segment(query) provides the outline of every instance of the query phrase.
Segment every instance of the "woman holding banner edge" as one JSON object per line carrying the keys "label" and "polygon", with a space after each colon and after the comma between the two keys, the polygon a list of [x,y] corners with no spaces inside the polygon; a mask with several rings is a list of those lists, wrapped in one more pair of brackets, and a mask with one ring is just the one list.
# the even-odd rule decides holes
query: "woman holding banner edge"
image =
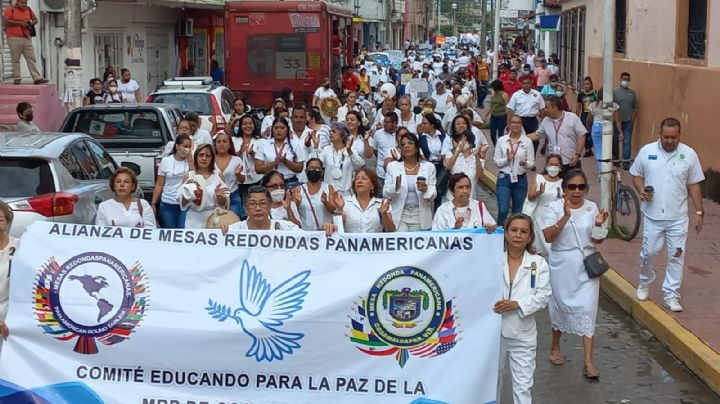
{"label": "woman holding banner edge", "polygon": [[501,350],[498,379],[497,399],[499,403],[502,392],[503,374],[506,362],[509,358],[513,387],[514,404],[532,404],[531,391],[536,363],[537,331],[534,313],[546,307],[552,293],[548,265],[542,256],[535,254],[533,243],[535,237],[533,220],[525,214],[515,213],[508,218],[505,224],[504,247],[505,251],[504,282],[503,300],[496,302],[493,308],[495,312],[502,315]]}

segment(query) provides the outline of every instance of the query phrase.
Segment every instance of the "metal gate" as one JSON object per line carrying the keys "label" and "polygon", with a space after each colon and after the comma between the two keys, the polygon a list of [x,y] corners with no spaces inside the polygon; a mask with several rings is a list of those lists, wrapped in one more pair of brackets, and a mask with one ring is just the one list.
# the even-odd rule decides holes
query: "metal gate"
{"label": "metal gate", "polygon": [[169,59],[170,53],[170,41],[167,33],[156,33],[148,32],[147,37],[147,45],[146,49],[147,61],[147,85],[148,91],[153,91],[165,80],[170,77]]}
{"label": "metal gate", "polygon": [[[2,63],[0,66],[0,70],[2,81],[4,81],[12,79],[12,66],[10,48],[8,44],[6,35],[3,26],[2,33],[2,53],[1,55]],[[11,0],[2,0],[1,3],[3,12],[6,8],[11,6]]]}

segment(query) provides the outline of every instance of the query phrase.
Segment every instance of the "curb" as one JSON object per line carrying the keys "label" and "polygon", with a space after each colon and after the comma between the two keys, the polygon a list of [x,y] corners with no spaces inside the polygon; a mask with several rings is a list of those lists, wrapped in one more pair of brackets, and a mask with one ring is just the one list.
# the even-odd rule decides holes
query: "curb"
{"label": "curb", "polygon": [[[716,352],[654,302],[650,300],[640,302],[636,298],[636,288],[611,267],[601,278],[601,290],[632,318],[644,327],[665,347],[671,352],[716,394],[720,395],[720,354]],[[493,191],[496,187],[497,178],[494,173],[485,170],[481,181]]]}

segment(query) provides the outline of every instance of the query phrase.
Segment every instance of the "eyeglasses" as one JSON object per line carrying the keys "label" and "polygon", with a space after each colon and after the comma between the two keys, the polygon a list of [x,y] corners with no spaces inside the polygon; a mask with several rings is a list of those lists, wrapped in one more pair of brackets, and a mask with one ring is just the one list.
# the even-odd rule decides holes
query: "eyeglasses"
{"label": "eyeglasses", "polygon": [[268,201],[264,200],[266,201],[250,201],[246,203],[247,208],[250,209],[254,209],[259,207],[261,208],[265,208],[269,205]]}
{"label": "eyeglasses", "polygon": [[573,191],[577,190],[584,191],[587,189],[587,184],[568,184],[567,187],[568,190]]}
{"label": "eyeglasses", "polygon": [[266,185],[265,188],[267,188],[269,190],[274,190],[283,189],[285,188],[285,184],[276,184],[274,185]]}

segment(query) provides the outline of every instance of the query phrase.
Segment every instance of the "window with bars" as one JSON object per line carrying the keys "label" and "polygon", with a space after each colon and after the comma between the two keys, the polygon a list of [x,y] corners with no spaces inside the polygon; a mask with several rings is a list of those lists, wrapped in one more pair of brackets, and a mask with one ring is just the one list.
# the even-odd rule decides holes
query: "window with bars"
{"label": "window with bars", "polygon": [[619,53],[625,53],[626,37],[627,4],[626,0],[616,0],[615,19],[615,31],[616,36],[615,41],[615,51]]}
{"label": "window with bars", "polygon": [[120,69],[123,65],[123,33],[99,33],[94,35],[95,53],[95,59],[96,77],[102,78],[106,68],[111,66],[116,68],[118,74],[120,73]]}
{"label": "window with bars", "polygon": [[689,0],[687,40],[687,54],[688,58],[697,59],[705,59],[706,47],[707,11],[707,0]]}
{"label": "window with bars", "polygon": [[564,81],[578,88],[581,88],[584,75],[585,63],[584,64],[585,54],[585,8],[577,8],[562,13],[561,18],[560,49],[560,75]]}

